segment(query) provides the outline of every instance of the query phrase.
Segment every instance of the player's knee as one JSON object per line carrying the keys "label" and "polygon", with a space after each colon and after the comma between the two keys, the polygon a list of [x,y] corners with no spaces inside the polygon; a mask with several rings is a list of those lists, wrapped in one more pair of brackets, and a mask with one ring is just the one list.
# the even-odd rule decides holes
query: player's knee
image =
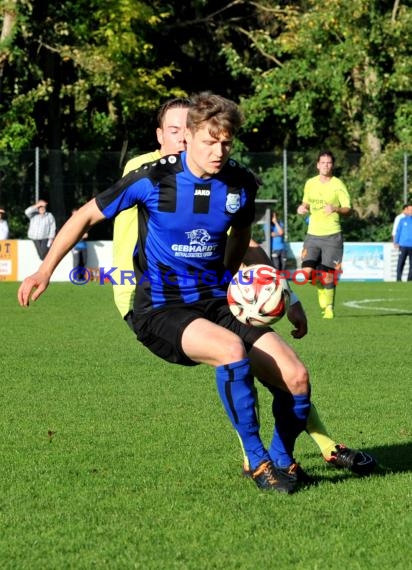
{"label": "player's knee", "polygon": [[312,267],[306,266],[302,266],[300,270],[301,271],[305,274],[307,278],[309,278],[311,277],[314,270],[314,268]]}
{"label": "player's knee", "polygon": [[288,378],[285,378],[288,388],[292,394],[296,395],[301,394],[305,394],[309,393],[309,372],[302,362],[298,362],[294,365],[293,369],[289,371]]}
{"label": "player's knee", "polygon": [[240,337],[234,337],[223,346],[222,347],[220,358],[222,359],[222,364],[226,364],[232,362],[238,362],[243,359],[247,357],[247,354],[243,342]]}
{"label": "player's knee", "polygon": [[318,269],[314,269],[311,274],[312,284],[312,285],[316,285],[318,283],[324,286],[326,282],[325,281],[326,273],[324,270]]}

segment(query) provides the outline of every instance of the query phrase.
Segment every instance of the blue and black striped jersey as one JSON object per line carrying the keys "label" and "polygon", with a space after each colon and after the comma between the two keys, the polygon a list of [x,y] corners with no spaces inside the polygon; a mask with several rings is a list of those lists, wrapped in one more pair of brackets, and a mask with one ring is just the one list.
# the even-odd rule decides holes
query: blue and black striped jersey
{"label": "blue and black striped jersey", "polygon": [[113,218],[121,211],[138,204],[138,239],[134,254],[134,265],[136,286],[135,307],[139,313],[171,303],[191,303],[206,298],[225,296],[228,280],[223,263],[228,229],[232,227],[241,229],[252,224],[255,213],[255,199],[258,183],[254,174],[231,158],[218,174],[209,179],[196,178],[187,168],[185,152],[178,155],[168,155],[151,164],[146,164],[137,170],[130,173],[96,197],[96,203],[106,218]]}

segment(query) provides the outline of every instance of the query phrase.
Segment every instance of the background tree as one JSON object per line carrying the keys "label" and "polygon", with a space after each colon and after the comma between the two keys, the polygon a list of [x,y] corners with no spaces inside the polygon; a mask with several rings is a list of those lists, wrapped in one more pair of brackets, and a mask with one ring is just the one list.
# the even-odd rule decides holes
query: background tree
{"label": "background tree", "polygon": [[152,117],[160,102],[168,96],[181,94],[182,90],[175,86],[169,88],[164,85],[164,78],[172,74],[174,65],[158,65],[153,47],[146,39],[147,33],[169,15],[167,11],[159,11],[145,3],[131,0],[113,1],[101,0],[65,2],[61,3],[44,1],[32,3],[24,0],[11,2],[5,0],[3,10],[2,41],[0,45],[1,60],[0,149],[13,150],[35,146],[49,151],[50,204],[60,224],[66,216],[63,189],[63,151],[89,149],[126,149],[128,141],[127,123],[130,116],[138,116],[140,141],[147,140],[148,132],[152,136]]}
{"label": "background tree", "polygon": [[[254,93],[242,99],[248,126],[255,134],[254,140],[249,140],[251,146],[269,149],[277,145],[295,149],[329,147],[347,152],[359,152],[363,156],[361,162],[352,166],[347,173],[359,216],[367,216],[373,203],[373,215],[385,218],[389,206],[391,215],[399,200],[401,164],[393,159],[400,159],[403,152],[412,150],[412,110],[411,106],[412,76],[412,8],[398,1],[356,0],[349,3],[344,0],[328,1],[285,2],[280,6],[264,0],[254,4],[256,28],[236,28],[242,44],[240,51],[236,41],[227,40],[222,49],[233,75],[249,77]],[[249,41],[249,65],[244,55],[244,37]],[[233,37],[233,28],[226,35]]]}
{"label": "background tree", "polygon": [[[246,157],[264,176],[263,196],[279,197],[279,181],[283,177],[281,157],[283,148],[301,155],[289,163],[291,211],[301,196],[304,174],[314,175],[314,158],[321,146],[330,146],[338,155],[342,174],[350,187],[359,216],[356,232],[372,218],[387,228],[401,201],[403,155],[412,149],[411,56],[412,8],[400,0],[359,0],[347,1],[306,0],[276,3],[272,0],[195,0],[191,2],[151,0],[71,0],[60,3],[50,1],[2,0],[0,55],[0,170],[5,164],[6,179],[0,175],[0,192],[30,176],[31,163],[14,167],[6,153],[40,147],[47,177],[42,180],[50,195],[51,207],[61,222],[72,205],[64,188],[68,171],[79,170],[90,182],[87,187],[82,183],[69,195],[79,200],[106,185],[119,175],[127,154],[150,150],[154,145],[155,112],[162,100],[208,88],[239,101],[247,119],[237,150],[237,154],[269,152],[278,157],[270,167],[266,158]],[[114,163],[102,157],[102,151],[113,151]]]}

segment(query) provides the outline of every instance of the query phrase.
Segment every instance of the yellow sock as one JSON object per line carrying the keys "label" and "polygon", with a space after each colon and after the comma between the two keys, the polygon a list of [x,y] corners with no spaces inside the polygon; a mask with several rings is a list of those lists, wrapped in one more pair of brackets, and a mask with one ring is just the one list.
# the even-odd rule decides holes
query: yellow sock
{"label": "yellow sock", "polygon": [[323,285],[318,281],[317,281],[316,285],[318,296],[318,302],[321,309],[321,311],[325,309],[327,305],[325,297],[325,289]]}
{"label": "yellow sock", "polygon": [[243,443],[237,431],[236,433],[238,437],[241,448],[241,449],[243,456],[243,467],[244,471],[249,471],[250,469],[250,465],[249,460],[247,456],[244,448]]}
{"label": "yellow sock", "polygon": [[332,289],[326,288],[324,289],[324,293],[325,307],[328,306],[332,306],[332,308],[334,307],[335,291],[335,287],[331,288]]}
{"label": "yellow sock", "polygon": [[[241,448],[241,449],[243,456],[243,466],[244,470],[250,470],[250,463],[244,448],[243,443],[238,433],[236,432],[238,437]],[[258,424],[260,424],[260,411],[259,404],[258,393],[257,389],[255,385],[253,385],[253,389],[255,397],[255,410],[257,418]]]}
{"label": "yellow sock", "polygon": [[310,409],[306,427],[306,431],[319,447],[323,456],[327,458],[331,456],[332,451],[334,451],[336,446],[336,442],[331,439],[325,427],[320,418],[315,406],[312,402]]}

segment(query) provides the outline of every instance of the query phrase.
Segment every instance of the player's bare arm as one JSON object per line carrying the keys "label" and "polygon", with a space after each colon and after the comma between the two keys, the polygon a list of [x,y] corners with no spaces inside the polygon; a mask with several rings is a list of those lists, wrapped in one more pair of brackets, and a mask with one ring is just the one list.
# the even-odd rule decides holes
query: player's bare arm
{"label": "player's bare arm", "polygon": [[300,215],[304,215],[310,212],[310,208],[309,204],[305,203],[301,203],[303,204],[300,204],[297,210],[297,213]]}
{"label": "player's bare arm", "polygon": [[241,229],[238,229],[232,227],[228,238],[226,246],[224,263],[228,270],[234,275],[239,269],[248,248],[251,235],[251,227],[249,226]]}
{"label": "player's bare arm", "polygon": [[352,210],[350,207],[340,207],[334,206],[331,204],[326,204],[324,208],[324,212],[328,215],[333,213],[337,213],[341,216],[347,216],[351,214]]}
{"label": "player's bare arm", "polygon": [[52,273],[63,258],[81,238],[90,227],[104,219],[103,215],[99,209],[94,198],[78,210],[75,214],[71,216],[58,233],[46,257],[37,272],[24,279],[18,291],[18,300],[21,306],[28,306],[30,301],[34,301],[47,289]]}

